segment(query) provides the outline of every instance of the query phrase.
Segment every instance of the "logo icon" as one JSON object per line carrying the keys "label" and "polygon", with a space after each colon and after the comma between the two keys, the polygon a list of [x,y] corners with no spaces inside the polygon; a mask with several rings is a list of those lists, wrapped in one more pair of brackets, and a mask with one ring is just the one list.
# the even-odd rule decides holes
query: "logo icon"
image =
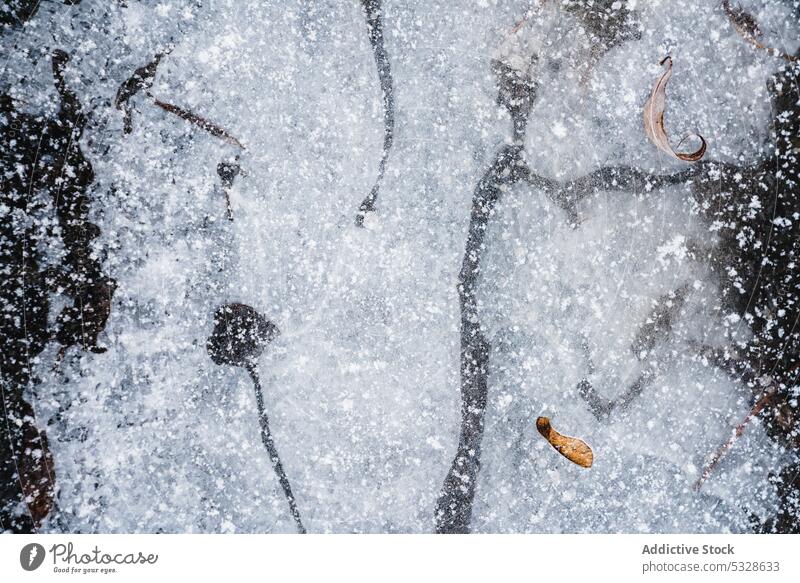
{"label": "logo icon", "polygon": [[29,543],[23,547],[20,553],[20,563],[23,569],[27,571],[33,571],[40,567],[45,558],[45,549],[41,544],[35,543]]}

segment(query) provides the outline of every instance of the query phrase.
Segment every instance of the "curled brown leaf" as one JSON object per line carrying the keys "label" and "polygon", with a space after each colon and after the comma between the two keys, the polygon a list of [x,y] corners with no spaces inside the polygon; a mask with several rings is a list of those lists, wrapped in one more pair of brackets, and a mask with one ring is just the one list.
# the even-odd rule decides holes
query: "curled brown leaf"
{"label": "curled brown leaf", "polygon": [[538,417],[536,421],[536,426],[538,431],[559,453],[574,463],[582,467],[587,468],[591,467],[593,463],[593,453],[591,448],[583,441],[577,438],[563,435],[552,428],[548,417]]}
{"label": "curled brown leaf", "polygon": [[[680,160],[691,162],[699,161],[706,152],[707,145],[705,140],[700,134],[694,134],[700,141],[700,147],[693,152],[685,153],[676,151],[671,145],[664,126],[664,114],[666,106],[666,86],[672,74],[672,58],[668,56],[659,64],[666,65],[666,69],[657,80],[644,107],[643,116],[645,133],[650,141],[660,150]],[[686,136],[679,144],[686,140],[690,136]]]}

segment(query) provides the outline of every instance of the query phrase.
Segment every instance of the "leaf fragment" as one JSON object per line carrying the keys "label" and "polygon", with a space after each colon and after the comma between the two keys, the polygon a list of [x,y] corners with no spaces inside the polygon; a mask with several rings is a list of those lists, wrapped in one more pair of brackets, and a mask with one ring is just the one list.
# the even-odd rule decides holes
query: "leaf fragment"
{"label": "leaf fragment", "polygon": [[799,57],[787,54],[777,49],[769,47],[760,42],[759,38],[763,35],[756,19],[741,7],[732,7],[729,0],[723,0],[722,5],[724,11],[735,31],[745,40],[754,47],[768,52],[772,55],[780,58],[788,62],[797,62]]}
{"label": "leaf fragment", "polygon": [[[18,477],[29,513],[35,525],[39,527],[53,509],[55,494],[55,478],[53,458],[50,451],[46,434],[38,429],[30,416],[27,416],[19,431],[21,446],[14,459],[18,473]],[[28,404],[24,403],[25,409],[32,414],[33,410]]]}
{"label": "leaf fragment", "polygon": [[660,150],[680,160],[691,162],[699,161],[706,152],[707,145],[705,139],[699,134],[690,134],[682,139],[679,145],[692,135],[696,136],[701,142],[700,147],[693,152],[685,153],[676,151],[671,145],[664,126],[664,114],[666,106],[666,86],[672,75],[672,58],[668,56],[659,64],[666,65],[666,69],[655,83],[650,96],[644,106],[643,116],[645,133],[649,140]]}
{"label": "leaf fragment", "polygon": [[165,51],[156,54],[152,61],[145,65],[136,69],[131,77],[129,78],[119,86],[114,103],[117,110],[123,112],[123,119],[124,133],[129,134],[133,131],[132,118],[132,107],[130,101],[140,90],[148,90],[152,87],[155,77],[157,69],[163,57],[171,52],[172,47],[168,47]]}
{"label": "leaf fragment", "polygon": [[591,467],[593,463],[593,453],[591,448],[583,441],[577,438],[563,435],[552,428],[549,418],[545,417],[538,417],[536,421],[536,427],[539,432],[558,452],[569,460],[578,465],[585,468]]}

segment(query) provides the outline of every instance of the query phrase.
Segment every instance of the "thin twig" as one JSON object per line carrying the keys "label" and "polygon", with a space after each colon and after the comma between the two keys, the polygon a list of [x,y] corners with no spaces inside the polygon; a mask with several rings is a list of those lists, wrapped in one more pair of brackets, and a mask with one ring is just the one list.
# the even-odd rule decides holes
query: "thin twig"
{"label": "thin twig", "polygon": [[223,188],[226,202],[226,209],[227,217],[229,221],[233,221],[233,218],[231,202],[229,192],[227,188]]}
{"label": "thin twig", "polygon": [[190,111],[169,103],[164,102],[154,98],[154,103],[161,108],[193,124],[214,136],[219,138],[227,143],[238,147],[242,149],[246,149],[244,145],[224,129],[210,121]]}
{"label": "thin twig", "polygon": [[711,474],[716,467],[729,451],[739,437],[743,434],[747,424],[763,410],[772,400],[775,394],[774,388],[771,388],[756,402],[747,415],[738,425],[730,439],[720,447],[693,486],[695,490],[699,490]]}

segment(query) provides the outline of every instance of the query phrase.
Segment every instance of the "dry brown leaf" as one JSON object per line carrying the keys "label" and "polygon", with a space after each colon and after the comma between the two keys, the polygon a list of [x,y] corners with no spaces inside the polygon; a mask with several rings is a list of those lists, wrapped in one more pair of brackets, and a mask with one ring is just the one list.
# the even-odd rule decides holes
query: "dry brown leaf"
{"label": "dry brown leaf", "polygon": [[52,509],[54,502],[54,495],[55,483],[53,459],[48,446],[47,438],[44,432],[38,430],[32,421],[25,421],[21,428],[21,450],[15,458],[20,483],[28,509],[35,526],[39,527]]}
{"label": "dry brown leaf", "polygon": [[154,103],[161,108],[195,125],[228,143],[243,149],[246,149],[236,138],[229,134],[226,130],[204,118],[190,111],[169,103],[163,102],[154,98]]}
{"label": "dry brown leaf", "polygon": [[[707,146],[706,142],[700,134],[694,134],[700,139],[701,145],[696,151],[689,153],[676,152],[670,143],[664,125],[664,115],[666,103],[666,86],[672,74],[672,59],[668,55],[660,64],[666,64],[667,68],[658,79],[654,86],[650,96],[645,104],[643,114],[645,135],[654,143],[658,149],[680,160],[691,162],[700,160],[705,153]],[[686,136],[679,144],[683,142],[690,136]]]}
{"label": "dry brown leaf", "polygon": [[591,448],[583,441],[577,438],[563,435],[559,433],[551,427],[549,418],[545,417],[538,417],[536,421],[536,427],[540,434],[562,455],[574,463],[585,468],[591,467],[593,463],[593,453]]}

